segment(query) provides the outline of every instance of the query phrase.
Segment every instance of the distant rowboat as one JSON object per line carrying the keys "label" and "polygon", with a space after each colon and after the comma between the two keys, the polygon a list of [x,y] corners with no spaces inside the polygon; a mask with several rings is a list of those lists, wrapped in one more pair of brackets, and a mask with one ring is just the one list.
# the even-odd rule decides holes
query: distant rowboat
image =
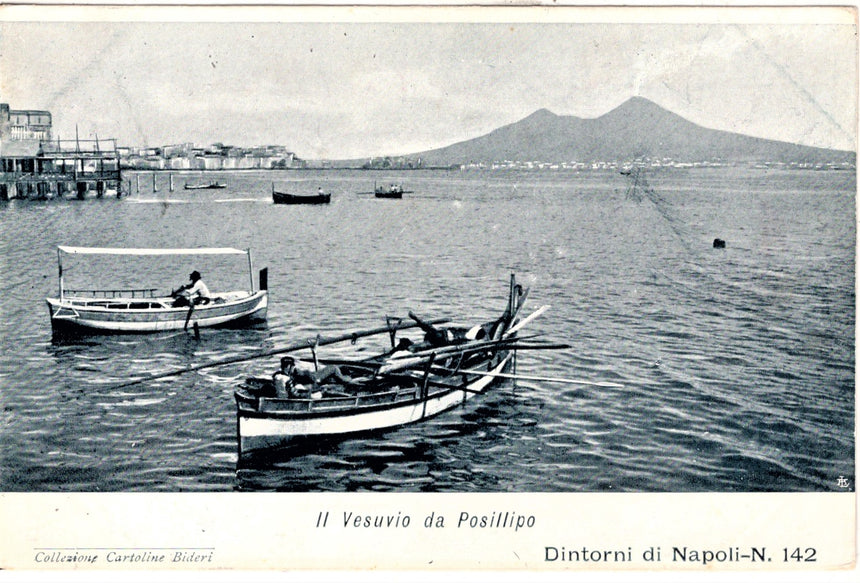
{"label": "distant rowboat", "polygon": [[275,204],[310,204],[314,205],[331,203],[331,193],[319,193],[315,195],[300,195],[276,191],[273,183],[272,190],[272,196]]}
{"label": "distant rowboat", "polygon": [[184,186],[185,190],[214,189],[222,189],[226,188],[226,184],[218,182],[214,182],[206,184],[190,184],[186,183]]}
{"label": "distant rowboat", "polygon": [[393,184],[387,187],[383,186],[375,187],[374,192],[376,198],[401,199],[404,193],[406,192],[400,184]]}
{"label": "distant rowboat", "polygon": [[388,186],[377,186],[375,182],[373,191],[367,192],[358,192],[359,195],[373,194],[376,198],[389,199],[402,199],[403,194],[414,192],[409,190],[404,190],[403,186],[399,184],[392,184]]}

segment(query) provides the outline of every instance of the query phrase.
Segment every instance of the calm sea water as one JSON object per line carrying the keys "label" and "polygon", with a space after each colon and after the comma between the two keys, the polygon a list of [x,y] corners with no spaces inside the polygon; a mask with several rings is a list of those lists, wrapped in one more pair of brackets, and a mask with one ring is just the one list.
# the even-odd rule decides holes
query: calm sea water
{"label": "calm sea water", "polygon": [[[2,234],[0,488],[5,491],[369,491],[596,492],[839,491],[841,476],[854,488],[856,176],[853,172],[698,169],[651,171],[647,176],[653,196],[627,198],[628,178],[612,172],[413,172],[390,175],[356,171],[296,171],[217,174],[229,188],[213,191],[183,191],[180,185],[213,178],[192,173],[175,175],[175,193],[162,173],[153,193],[151,174],[128,175],[133,195],[125,199],[1,203],[0,230]],[[533,289],[527,306],[552,305],[528,330],[571,345],[571,350],[521,353],[516,366],[520,374],[622,384],[616,388],[528,380],[508,381],[463,407],[421,424],[237,465],[233,388],[244,376],[271,373],[277,359],[256,360],[119,389],[111,387],[131,377],[270,349],[307,338],[384,324],[386,315],[405,317],[408,310],[470,322],[495,317],[504,306],[507,281],[511,272]],[[254,330],[203,330],[199,340],[185,333],[148,336],[95,336],[76,342],[52,343],[45,297],[57,293],[56,246],[61,245],[165,247],[227,246],[253,249],[255,266],[270,268],[269,324]],[[247,264],[227,259],[197,261],[176,257],[145,262],[124,258],[64,263],[68,287],[136,286],[170,290],[198,268],[213,290],[247,285]],[[328,207],[274,206],[269,195],[273,180],[289,191],[312,193],[320,185],[335,194]],[[399,181],[415,192],[396,202],[356,193],[373,189],[373,181]],[[323,348],[322,357],[375,346]],[[727,249],[712,249],[715,236],[727,240]]]}

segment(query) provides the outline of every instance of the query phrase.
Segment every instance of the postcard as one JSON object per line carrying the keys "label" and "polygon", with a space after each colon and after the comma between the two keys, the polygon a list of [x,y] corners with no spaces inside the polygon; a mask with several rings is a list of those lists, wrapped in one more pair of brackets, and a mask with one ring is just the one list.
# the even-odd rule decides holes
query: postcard
{"label": "postcard", "polygon": [[3,288],[0,557],[3,573],[101,577],[124,573],[331,577],[407,572],[417,579],[457,572],[471,577],[618,578],[714,576],[791,580],[856,576],[856,177],[858,79],[856,7],[291,6],[3,6],[0,10],[0,193]]}

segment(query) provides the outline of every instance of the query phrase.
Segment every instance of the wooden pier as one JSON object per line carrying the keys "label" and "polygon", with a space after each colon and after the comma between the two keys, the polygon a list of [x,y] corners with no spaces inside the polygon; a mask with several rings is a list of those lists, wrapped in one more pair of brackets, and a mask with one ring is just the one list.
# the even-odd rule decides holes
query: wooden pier
{"label": "wooden pier", "polygon": [[0,200],[20,199],[39,200],[74,198],[82,200],[89,197],[100,198],[109,195],[119,198],[128,193],[124,192],[118,153],[115,140],[57,140],[49,141],[27,140],[4,141],[0,159]]}

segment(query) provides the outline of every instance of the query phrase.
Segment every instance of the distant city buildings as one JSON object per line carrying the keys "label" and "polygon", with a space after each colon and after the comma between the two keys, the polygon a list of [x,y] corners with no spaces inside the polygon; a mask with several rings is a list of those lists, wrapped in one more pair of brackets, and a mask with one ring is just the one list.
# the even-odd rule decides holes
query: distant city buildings
{"label": "distant city buildings", "polygon": [[570,161],[566,162],[528,161],[507,160],[488,162],[471,162],[463,164],[456,164],[451,167],[462,171],[477,170],[519,170],[582,171],[623,170],[631,167],[680,169],[734,167],[742,167],[766,169],[768,168],[828,170],[839,170],[854,169],[855,165],[850,163],[824,162],[760,162],[715,160],[695,162],[679,162],[669,158],[645,158],[634,162],[604,161],[590,161],[586,162]]}
{"label": "distant city buildings", "polygon": [[426,167],[424,161],[421,157],[399,156],[386,156],[382,157],[372,157],[360,166],[364,169],[418,169]]}
{"label": "distant city buildings", "polygon": [[190,143],[185,143],[158,147],[145,147],[141,148],[125,147],[118,149],[123,168],[155,170],[236,170],[259,169],[279,169],[303,167],[304,162],[283,146],[272,145],[252,147],[238,147],[218,143],[205,147],[200,147]]}

